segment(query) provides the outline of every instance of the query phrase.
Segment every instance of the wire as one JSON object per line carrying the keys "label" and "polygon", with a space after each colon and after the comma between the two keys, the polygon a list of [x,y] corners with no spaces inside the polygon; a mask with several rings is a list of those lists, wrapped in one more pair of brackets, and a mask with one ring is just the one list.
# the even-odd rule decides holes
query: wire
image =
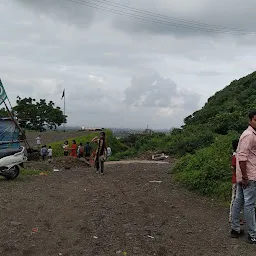
{"label": "wire", "polygon": [[250,33],[251,31],[244,29],[235,28],[227,27],[219,25],[212,25],[205,23],[192,21],[174,17],[172,17],[154,12],[152,12],[136,8],[121,4],[116,3],[112,1],[104,0],[93,0],[97,2],[98,2],[112,6],[119,7],[134,11],[135,12],[150,15],[157,17],[160,17],[168,20],[182,23],[191,24],[198,26],[212,27],[213,28],[219,29],[236,31],[241,32],[248,32]]}
{"label": "wire", "polygon": [[[181,19],[174,18],[159,14],[155,13],[156,14],[153,13],[141,10],[140,11],[140,12],[144,12],[148,14],[159,15],[165,17],[165,19],[171,19],[174,21],[168,21],[160,19],[157,19],[149,15],[143,15],[134,13],[126,12],[122,10],[118,9],[109,8],[105,6],[86,1],[78,0],[66,0],[74,3],[79,4],[90,7],[96,9],[105,11],[113,13],[120,15],[123,15],[145,21],[157,24],[175,27],[178,28],[186,28],[191,30],[195,30],[199,31],[217,33],[226,33],[240,35],[255,35],[256,33],[256,32],[254,32],[242,29],[234,29],[226,27],[220,26],[211,25],[202,23],[197,23],[192,21],[188,21]],[[94,0],[100,2],[102,3],[102,0]],[[132,7],[131,10],[135,9],[136,10],[140,10]],[[122,6],[118,4],[114,4],[120,6]],[[125,6],[124,6],[126,8],[130,8]],[[106,2],[108,1],[103,1]]]}

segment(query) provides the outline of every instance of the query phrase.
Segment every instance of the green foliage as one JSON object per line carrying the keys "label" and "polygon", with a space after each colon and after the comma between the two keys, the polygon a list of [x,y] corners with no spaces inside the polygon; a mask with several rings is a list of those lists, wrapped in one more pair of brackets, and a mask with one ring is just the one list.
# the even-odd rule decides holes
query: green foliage
{"label": "green foliage", "polygon": [[190,125],[192,126],[182,129],[176,129],[172,130],[171,134],[166,135],[161,133],[155,133],[151,135],[140,135],[142,134],[133,135],[133,134],[121,140],[121,141],[132,149],[136,149],[137,155],[143,153],[147,151],[159,152],[159,151],[179,157],[184,155],[187,153],[194,153],[198,149],[202,148],[209,145],[214,141],[216,134],[212,131],[205,125]]}
{"label": "green foliage", "polygon": [[231,144],[233,140],[238,138],[239,134],[235,132],[232,132],[225,136],[221,134],[217,136],[214,143],[210,146],[196,151],[195,154],[188,154],[180,158],[173,169],[174,178],[186,185],[186,187],[192,190],[196,190],[204,195],[213,195],[220,198],[224,199],[228,199],[230,194],[231,184],[231,178],[232,174],[230,166],[232,151]]}
{"label": "green foliage", "polygon": [[[110,130],[106,130],[105,129],[107,146],[110,146],[112,150],[112,154],[114,155],[117,153],[119,153],[128,149],[128,147],[123,144],[113,136],[112,132]],[[99,132],[94,132],[86,135],[73,138],[67,138],[68,141],[71,146],[72,140],[75,140],[77,144],[81,143],[86,144],[84,143],[90,142],[91,145],[93,149],[96,149],[97,148],[97,144],[93,143],[91,143],[91,141],[95,136],[99,136]],[[49,145],[52,147],[53,151],[53,156],[63,156],[63,148],[62,148],[64,141],[60,141],[58,142],[50,143]]]}
{"label": "green foliage", "polygon": [[5,108],[1,108],[0,111],[0,117],[3,118],[4,117],[8,117],[9,116],[8,113]]}
{"label": "green foliage", "polygon": [[186,126],[193,124],[208,124],[211,129],[215,132],[221,134],[227,134],[229,130],[234,130],[241,133],[247,125],[247,115],[249,111],[255,109],[256,103],[256,72],[251,74],[237,81],[238,80],[233,81],[231,84],[208,99],[208,101],[202,109],[185,118],[184,121]]}
{"label": "green foliage", "polygon": [[[230,162],[231,142],[234,138],[238,138],[243,131],[248,125],[248,112],[252,110],[256,109],[256,72],[245,77],[234,81],[231,84],[208,99],[208,101],[203,108],[184,119],[185,124],[182,130],[173,135],[178,143],[172,147],[185,156],[181,157],[173,169],[175,178],[184,184],[189,188],[197,191],[205,195],[215,195],[221,198],[225,199],[229,198],[231,182]],[[194,132],[190,132],[192,127],[195,127]],[[215,136],[216,138],[215,143],[211,143]],[[191,144],[187,142],[192,140],[194,142]],[[205,125],[205,129],[201,128]]]}
{"label": "green foliage", "polygon": [[21,169],[20,174],[21,177],[25,177],[30,176],[39,175],[41,171],[40,170],[32,169]]}
{"label": "green foliage", "polygon": [[46,127],[50,129],[55,129],[63,123],[63,120],[66,124],[66,115],[64,119],[62,110],[57,106],[56,108],[54,102],[50,101],[48,104],[45,99],[41,99],[37,103],[35,99],[29,98],[31,97],[22,99],[18,96],[16,101],[17,105],[13,108],[20,123],[20,127],[33,130],[38,130],[43,131]]}
{"label": "green foliage", "polygon": [[137,151],[136,150],[132,148],[133,149],[129,149],[123,152],[119,152],[115,154],[114,154],[107,159],[110,161],[118,161],[124,159],[129,159],[133,158],[137,155]]}
{"label": "green foliage", "polygon": [[205,195],[214,195],[224,199],[229,198],[231,184],[230,155],[232,150],[231,143],[234,138],[239,138],[240,135],[248,125],[248,112],[256,109],[256,71],[254,73],[235,81],[208,99],[208,101],[202,109],[195,112],[184,119],[184,125],[180,128],[175,128],[171,130],[170,134],[162,136],[154,135],[150,136],[132,135],[123,142],[131,148],[129,152],[120,154],[120,158],[135,154],[139,154],[149,150],[156,151],[161,151],[180,158],[175,166],[173,171],[176,179],[184,184],[190,189],[195,190]]}
{"label": "green foliage", "polygon": [[184,155],[187,153],[193,153],[197,150],[201,148],[203,148],[209,145],[214,141],[216,134],[207,127],[207,125],[192,125],[190,126],[185,128],[181,131],[175,134],[171,133],[170,143],[168,145],[168,149],[170,154],[179,157]]}

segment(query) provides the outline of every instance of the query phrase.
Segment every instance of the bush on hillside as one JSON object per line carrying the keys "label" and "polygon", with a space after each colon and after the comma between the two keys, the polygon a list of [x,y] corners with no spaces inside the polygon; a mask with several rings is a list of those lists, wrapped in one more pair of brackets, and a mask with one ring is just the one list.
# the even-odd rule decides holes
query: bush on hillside
{"label": "bush on hillside", "polygon": [[110,161],[118,161],[126,159],[131,159],[137,156],[137,151],[135,149],[131,148],[132,149],[129,149],[123,152],[119,152],[110,156],[108,159]]}
{"label": "bush on hillside", "polygon": [[119,154],[120,159],[127,158],[127,156],[133,157],[137,155],[143,154],[145,152],[150,151],[157,152],[161,152],[178,157],[180,157],[188,153],[193,153],[197,150],[201,148],[206,147],[213,143],[216,136],[206,125],[196,125],[198,126],[191,125],[190,127],[182,129],[173,129],[171,134],[166,135],[161,133],[157,133],[150,135],[141,135],[139,134],[135,135],[131,135],[121,140],[123,142],[130,148],[128,151],[121,154]]}
{"label": "bush on hillside", "polygon": [[207,147],[213,143],[216,136],[216,134],[211,131],[208,126],[204,125],[192,125],[189,127],[187,127],[183,129],[183,130],[179,132],[175,131],[175,134],[171,133],[168,142],[166,146],[165,151],[168,150],[168,153],[175,156],[180,157],[188,153],[192,154],[197,150],[201,148]]}
{"label": "bush on hillside", "polygon": [[193,113],[193,114],[189,116],[184,119],[185,127],[192,125],[208,124],[212,131],[217,133],[226,135],[230,130],[235,130],[241,134],[247,125],[247,118],[248,112],[256,108],[256,72],[251,74],[238,80],[233,81],[233,82],[222,90],[218,92],[213,96],[208,99],[208,101],[202,109]]}
{"label": "bush on hillside", "polygon": [[214,143],[210,146],[199,150],[194,154],[188,154],[179,159],[175,166],[173,170],[174,178],[184,184],[188,188],[192,190],[196,190],[204,195],[213,195],[222,199],[229,199],[230,194],[231,190],[231,178],[232,174],[230,166],[231,165],[232,145],[231,147],[232,140],[239,138],[239,134],[235,132],[232,132],[225,136],[221,135],[217,136]]}

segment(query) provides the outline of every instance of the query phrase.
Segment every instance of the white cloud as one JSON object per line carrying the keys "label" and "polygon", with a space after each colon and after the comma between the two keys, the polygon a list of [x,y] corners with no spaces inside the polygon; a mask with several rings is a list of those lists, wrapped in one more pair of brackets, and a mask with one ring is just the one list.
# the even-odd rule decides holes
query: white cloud
{"label": "white cloud", "polygon": [[[149,125],[153,128],[168,128],[181,125],[184,117],[190,114],[197,108],[202,106],[208,97],[234,80],[255,70],[256,37],[236,35],[207,33],[188,29],[165,27],[102,11],[68,1],[48,0],[43,1],[15,0],[3,0],[0,4],[0,22],[5,25],[0,27],[0,61],[1,78],[12,102],[15,102],[17,95],[24,97],[46,98],[55,102],[58,106],[63,106],[61,99],[62,90],[66,88],[68,123],[74,125],[129,127],[145,127]],[[238,28],[254,29],[255,17],[254,12],[256,5],[255,1],[249,0],[244,1],[240,0],[231,1],[195,0],[188,1],[182,0],[178,2],[159,0],[156,7],[155,0],[125,0],[119,3],[150,11],[162,13],[169,16]],[[232,6],[232,13],[228,12]]]}

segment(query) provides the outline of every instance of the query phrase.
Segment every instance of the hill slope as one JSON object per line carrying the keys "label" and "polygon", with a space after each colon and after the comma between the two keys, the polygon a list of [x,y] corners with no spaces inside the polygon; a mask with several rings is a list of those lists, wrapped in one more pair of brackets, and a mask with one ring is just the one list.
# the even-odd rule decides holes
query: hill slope
{"label": "hill slope", "polygon": [[246,126],[247,118],[247,113],[251,110],[256,108],[256,72],[251,74],[238,80],[233,81],[233,82],[222,90],[218,92],[213,96],[208,99],[208,101],[202,109],[185,118],[185,126],[188,126],[192,124],[207,124],[211,127],[214,132],[225,135],[230,130],[235,130],[239,132],[242,132]]}
{"label": "hill slope", "polygon": [[197,190],[203,194],[210,195],[216,195],[224,199],[228,198],[230,191],[231,178],[230,159],[232,152],[231,142],[240,136],[241,132],[248,126],[248,112],[256,108],[256,72],[234,81],[223,89],[210,98],[202,109],[197,111],[184,119],[184,127],[173,129],[170,134],[166,135],[157,133],[152,135],[143,136],[139,136],[132,135],[122,141],[131,148],[128,151],[119,153],[119,157],[129,158],[146,151],[161,151],[173,155],[179,159],[173,171],[175,178],[179,181],[183,182],[188,188]]}
{"label": "hill slope", "polygon": [[[231,180],[230,158],[232,152],[231,141],[239,137],[248,124],[248,112],[256,108],[256,71],[254,73],[235,81],[211,97],[202,109],[185,118],[185,124],[180,133],[184,135],[180,142],[186,139],[185,131],[193,137],[197,133],[198,140],[192,149],[187,148],[185,156],[181,157],[174,168],[173,172],[176,179],[184,184],[191,189],[196,190],[205,195],[215,195],[224,199],[228,199],[230,194]],[[213,141],[204,144],[200,143],[200,139],[205,133],[212,134]],[[194,132],[192,135],[192,129]]]}

